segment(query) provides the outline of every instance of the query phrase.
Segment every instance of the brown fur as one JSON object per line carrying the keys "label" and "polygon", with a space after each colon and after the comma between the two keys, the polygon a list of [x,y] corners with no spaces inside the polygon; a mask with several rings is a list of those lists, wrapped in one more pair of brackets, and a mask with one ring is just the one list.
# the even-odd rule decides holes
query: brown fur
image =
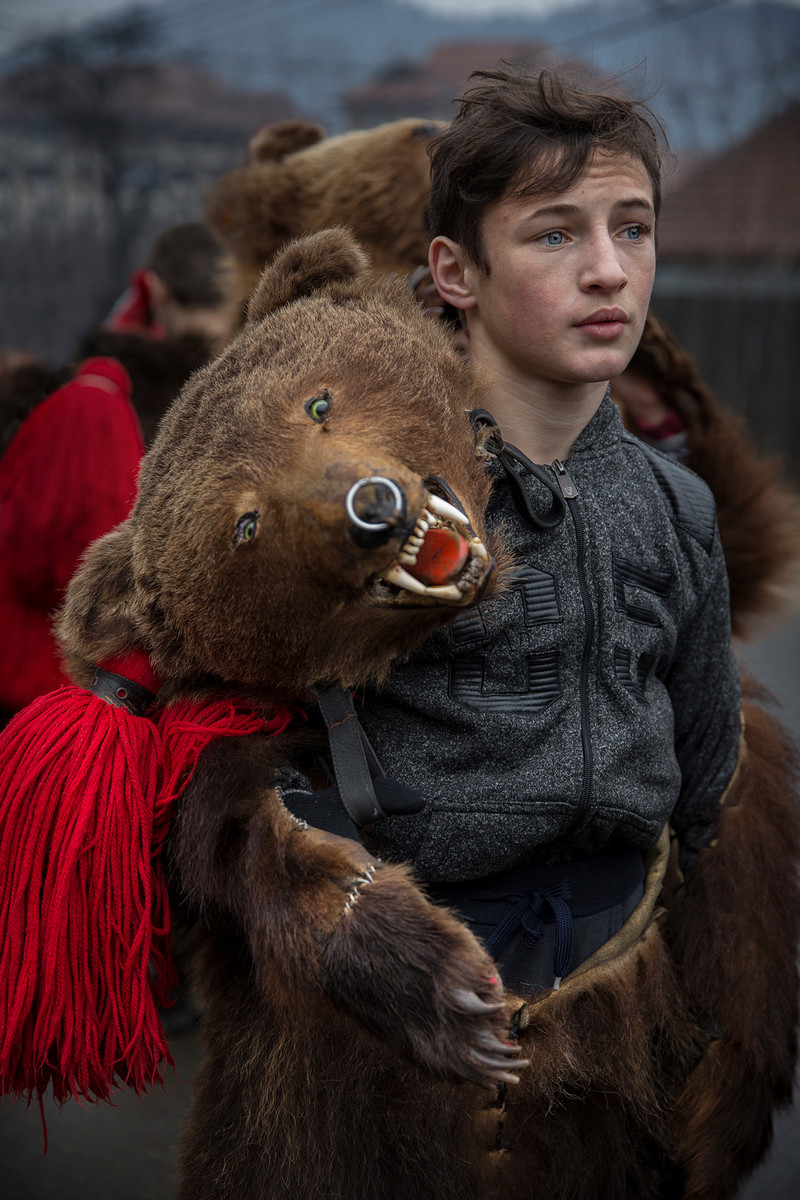
{"label": "brown fur", "polygon": [[684,987],[698,1020],[719,1035],[679,1096],[676,1107],[677,1146],[690,1174],[686,1200],[722,1200],[735,1194],[738,1179],[760,1161],[771,1138],[773,1110],[791,1099],[797,1048],[798,988],[796,953],[800,931],[800,885],[796,868],[800,851],[800,823],[794,797],[797,770],[796,753],[775,720],[750,700],[744,706],[746,749],[723,806],[716,843],[702,853],[682,903],[671,916],[666,929]]}
{"label": "brown fur", "polygon": [[[728,1199],[767,1150],[773,1110],[789,1100],[795,1056],[797,977],[794,954],[800,907],[796,877],[798,830],[793,757],[771,717],[748,703],[746,750],[727,798],[718,838],[701,856],[690,889],[665,887],[670,913],[658,910],[641,940],[615,958],[568,978],[559,991],[507,998],[507,1014],[532,1065],[517,1088],[508,1087],[496,1098],[470,1085],[453,1086],[409,1065],[409,1057],[382,1028],[380,1041],[369,1035],[370,1018],[355,1023],[336,1000],[331,1006],[309,980],[298,992],[286,984],[285,964],[264,958],[262,992],[245,951],[216,913],[206,912],[204,950],[197,967],[208,999],[209,1056],[198,1086],[195,1131],[184,1146],[182,1200],[200,1197],[285,1200],[339,1195],[350,1200],[597,1200]],[[374,978],[381,1019],[402,1023],[409,1013],[393,1013],[396,983],[386,976],[389,944],[370,948],[364,967]],[[204,788],[224,779],[242,795],[241,776],[230,764],[238,751],[225,746]],[[224,1157],[224,1185],[207,1182]],[[434,977],[453,966],[435,960],[428,967]],[[182,837],[172,843],[180,861],[187,861]],[[219,1112],[227,1113],[220,1146]],[[195,822],[186,808],[182,819],[190,829]]]}
{"label": "brown fur", "polygon": [[[253,300],[249,325],[218,359],[195,374],[165,419],[140,475],[138,500],[130,522],[111,537],[126,540],[136,588],[118,601],[100,600],[108,576],[107,543],[97,543],[88,567],[74,581],[62,621],[62,638],[75,678],[89,680],[94,663],[119,650],[133,636],[146,646],[165,681],[165,692],[230,686],[295,700],[326,681],[380,678],[396,653],[406,653],[452,614],[426,599],[402,609],[375,606],[365,588],[370,579],[393,562],[409,530],[399,526],[389,542],[368,554],[357,552],[342,517],[344,494],[352,483],[371,473],[387,474],[405,486],[414,513],[422,496],[421,479],[449,469],[449,482],[480,532],[489,484],[475,464],[471,431],[463,413],[478,402],[468,375],[439,330],[426,322],[400,282],[371,282],[363,255],[342,232],[329,231],[286,251]],[[233,554],[231,540],[238,515],[259,510],[263,529],[254,543]],[[334,398],[331,421],[315,425],[304,412],[303,403],[327,387]]]}
{"label": "brown fur", "polygon": [[232,251],[239,267],[241,296],[249,295],[264,264],[291,238],[339,225],[348,227],[366,249],[377,271],[408,273],[427,260],[427,238],[424,219],[429,190],[428,138],[439,125],[413,119],[407,119],[326,139],[318,126],[295,121],[265,128],[252,140],[250,162],[222,178],[212,189],[207,199],[207,220]]}
{"label": "brown fur", "polygon": [[[192,970],[203,998],[206,1056],[181,1157],[180,1200],[595,1200],[663,1200],[667,1195],[724,1200],[766,1147],[773,1107],[788,1098],[794,1049],[797,830],[792,762],[767,716],[748,710],[747,756],[730,790],[716,844],[701,854],[691,886],[665,889],[670,918],[656,914],[643,936],[613,958],[567,978],[560,991],[507,997],[504,1009],[476,1014],[465,1010],[461,992],[494,999],[493,965],[478,942],[451,913],[430,903],[402,866],[380,865],[372,882],[357,882],[375,862],[360,843],[297,827],[272,783],[281,764],[314,753],[311,732],[219,742],[206,751],[177,807],[165,854],[188,927]],[[208,690],[247,692],[261,701],[306,700],[320,683],[377,678],[450,615],[432,602],[384,607],[370,590],[370,580],[392,561],[405,534],[398,528],[387,546],[355,548],[342,525],[342,490],[366,472],[381,471],[401,483],[413,509],[428,474],[446,477],[479,533],[488,487],[462,410],[478,402],[463,367],[400,284],[373,281],[361,252],[344,233],[331,231],[289,248],[265,274],[241,335],[185,387],[144,462],[137,505],[129,521],[94,545],[70,590],[60,629],[74,672],[85,682],[95,662],[134,642],[148,650],[165,681],[160,700]],[[532,1062],[518,1087],[489,1092],[478,1057],[488,1036],[511,1029]],[[235,550],[230,537],[241,512],[261,512],[259,537]],[[330,421],[310,422],[303,403],[326,387],[334,399]],[[709,1049],[708,1014],[726,1030]]]}
{"label": "brown fur", "polygon": [[[141,471],[138,501],[130,519],[93,546],[72,584],[60,623],[61,638],[75,677],[86,683],[95,663],[134,643],[146,648],[163,679],[159,700],[210,690],[248,693],[262,702],[308,699],[313,688],[327,682],[362,683],[383,674],[396,654],[409,651],[457,610],[406,593],[389,606],[371,591],[372,578],[393,564],[425,497],[423,479],[444,476],[480,534],[489,488],[464,410],[477,402],[461,363],[400,283],[374,282],[363,254],[347,234],[330,230],[284,252],[252,300],[247,326],[225,353],[194,376],[163,423]],[[504,1011],[464,1012],[459,991],[491,999],[500,995],[494,965],[462,923],[424,898],[402,867],[382,866],[373,883],[358,884],[371,858],[361,844],[298,828],[270,782],[287,751],[283,741],[257,737],[206,754],[182,799],[166,851],[178,892],[188,898],[209,1015],[210,1079],[218,1081],[209,1118],[201,1100],[184,1161],[203,1160],[203,1184],[186,1183],[189,1195],[222,1195],[238,1171],[225,1160],[228,1134],[232,1161],[245,1162],[254,1127],[281,1125],[258,1086],[241,1090],[251,1071],[261,1080],[280,1028],[318,1008],[329,1016],[339,1057],[354,1025],[408,1074],[411,1061],[431,1076],[467,1081],[484,1079],[487,1068],[476,1061],[485,1037],[505,1029]],[[402,487],[410,510],[378,545],[357,545],[344,518],[344,495],[352,483],[369,474],[386,474]],[[231,541],[241,513],[260,512],[259,535],[237,549]],[[314,423],[303,405],[326,389],[333,406],[329,421]],[[248,1067],[248,1045],[267,1057]],[[307,1178],[308,1164],[302,1155],[294,1168]],[[207,1143],[202,1132],[208,1120],[216,1132]],[[345,913],[351,889],[363,892]],[[234,1092],[242,1097],[233,1110],[226,1101]]]}
{"label": "brown fur", "polygon": [[800,498],[785,478],[785,469],[779,460],[761,457],[743,420],[725,411],[702,381],[692,358],[684,351],[663,323],[650,313],[630,369],[650,380],[668,406],[676,409],[687,426],[688,466],[704,479],[714,494],[720,531],[730,583],[732,621],[735,635],[748,634],[756,617],[783,608],[789,596],[797,590],[800,555]]}
{"label": "brown fur", "polygon": [[800,837],[795,754],[774,718],[750,699],[744,705],[746,725],[741,762],[727,793],[715,842],[701,854],[688,886],[665,885],[663,899],[670,909],[655,920],[641,941],[620,957],[575,976],[531,1006],[529,1025],[521,1036],[526,1055],[537,1067],[511,1097],[502,1135],[512,1149],[502,1157],[502,1195],[509,1200],[537,1200],[679,1196],[687,1200],[728,1200],[762,1158],[770,1142],[773,1112],[790,1101],[795,1066],[798,984],[796,949],[800,932],[800,898],[797,871]]}
{"label": "brown fur", "polygon": [[123,364],[131,378],[132,388],[131,400],[138,415],[146,445],[150,445],[154,439],[160,420],[191,374],[209,361],[216,348],[206,337],[194,334],[158,339],[131,333],[98,328],[84,339],[78,351],[79,359],[97,355],[114,357]]}

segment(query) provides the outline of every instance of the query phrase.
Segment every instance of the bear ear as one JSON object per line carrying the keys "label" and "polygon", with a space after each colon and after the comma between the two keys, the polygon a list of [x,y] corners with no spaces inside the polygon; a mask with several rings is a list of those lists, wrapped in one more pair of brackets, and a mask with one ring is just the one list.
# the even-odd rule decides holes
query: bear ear
{"label": "bear ear", "polygon": [[331,228],[299,239],[289,244],[265,269],[247,308],[247,323],[258,322],[270,312],[322,289],[335,290],[337,285],[349,282],[366,275],[369,270],[369,259],[350,233],[342,228]]}
{"label": "bear ear", "polygon": [[249,143],[248,154],[249,161],[255,163],[280,162],[290,154],[315,144],[324,139],[325,133],[321,126],[305,121],[298,120],[281,122],[265,126],[258,130]]}
{"label": "bear ear", "polygon": [[97,664],[135,646],[143,647],[140,628],[136,620],[135,587],[133,567],[133,525],[130,519],[90,545],[68,587],[65,601],[58,615],[56,630],[62,653],[70,676],[86,687]]}

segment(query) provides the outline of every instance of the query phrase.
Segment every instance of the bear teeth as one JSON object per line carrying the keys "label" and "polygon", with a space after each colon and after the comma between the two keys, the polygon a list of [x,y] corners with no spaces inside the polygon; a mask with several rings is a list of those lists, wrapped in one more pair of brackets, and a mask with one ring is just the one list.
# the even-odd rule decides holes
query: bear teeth
{"label": "bear teeth", "polygon": [[418,518],[413,530],[404,544],[398,557],[398,563],[402,566],[413,566],[416,562],[426,534],[430,528],[442,524],[429,512],[423,508],[422,512]]}
{"label": "bear teeth", "polygon": [[401,565],[396,565],[384,575],[384,580],[396,586],[420,595],[442,600],[460,600],[465,589],[461,589],[455,584],[436,586],[426,585],[412,576]]}
{"label": "bear teeth", "polygon": [[430,492],[427,503],[427,507],[437,516],[463,526],[467,526],[467,516],[453,505]]}
{"label": "bear teeth", "polygon": [[447,602],[462,601],[468,593],[474,590],[489,562],[489,554],[477,536],[470,537],[470,558],[459,579],[445,585],[433,586],[424,584],[404,569],[416,565],[426,535],[430,529],[455,526],[459,533],[468,536],[468,517],[452,504],[433,494],[429,493],[412,531],[404,543],[392,568],[383,575],[383,581],[397,588],[434,599]]}

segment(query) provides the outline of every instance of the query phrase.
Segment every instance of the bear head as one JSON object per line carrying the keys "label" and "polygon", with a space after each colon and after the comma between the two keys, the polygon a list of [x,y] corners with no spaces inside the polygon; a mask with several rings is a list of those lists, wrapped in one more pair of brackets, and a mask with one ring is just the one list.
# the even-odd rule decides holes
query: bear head
{"label": "bear head", "polygon": [[427,150],[429,138],[443,126],[439,123],[407,118],[370,129],[326,138],[321,127],[297,120],[265,127],[251,140],[249,162],[220,179],[207,196],[206,218],[237,259],[242,295],[249,295],[263,267],[289,239],[334,226],[347,226],[367,251],[376,271],[408,273],[427,261],[428,241],[424,219],[429,197],[429,162]]}
{"label": "bear head", "polygon": [[481,400],[469,373],[435,324],[426,319],[401,281],[374,278],[364,253],[345,230],[328,230],[291,244],[264,272],[241,331],[219,357],[193,375],[166,416],[141,469],[137,502],[130,518],[92,546],[71,584],[60,620],[60,637],[72,677],[85,686],[95,666],[134,645],[147,651],[163,682],[161,697],[225,689],[279,699],[305,699],[315,687],[380,679],[396,656],[409,653],[437,627],[495,586],[495,555],[485,548],[483,517],[490,487],[466,413]]}

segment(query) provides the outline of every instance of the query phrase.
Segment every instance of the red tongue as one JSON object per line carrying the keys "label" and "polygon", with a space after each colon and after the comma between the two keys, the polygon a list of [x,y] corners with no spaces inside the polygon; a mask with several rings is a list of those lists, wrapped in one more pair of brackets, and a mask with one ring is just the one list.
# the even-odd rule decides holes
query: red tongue
{"label": "red tongue", "polygon": [[427,586],[434,586],[447,583],[461,572],[467,561],[469,553],[469,545],[465,538],[446,528],[430,529],[426,534],[415,564],[404,567],[409,573]]}

